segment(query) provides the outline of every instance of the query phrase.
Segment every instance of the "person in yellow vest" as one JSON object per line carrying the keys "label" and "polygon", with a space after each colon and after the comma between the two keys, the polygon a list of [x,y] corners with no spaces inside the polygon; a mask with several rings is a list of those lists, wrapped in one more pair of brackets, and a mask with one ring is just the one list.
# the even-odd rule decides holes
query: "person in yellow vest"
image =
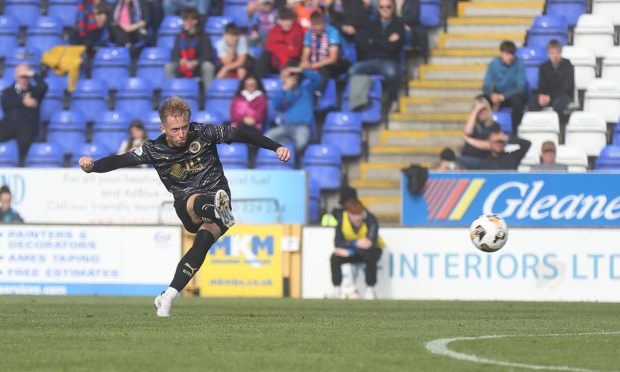
{"label": "person in yellow vest", "polygon": [[335,234],[335,248],[331,258],[332,282],[334,286],[334,297],[341,298],[342,292],[340,287],[342,282],[342,272],[341,265],[345,263],[366,263],[365,278],[367,288],[364,295],[364,299],[377,299],[375,285],[377,281],[377,264],[381,256],[384,243],[378,234],[379,224],[375,216],[367,210],[357,197],[357,190],[348,187],[341,190],[340,199],[343,209],[334,211],[334,216],[337,222]]}

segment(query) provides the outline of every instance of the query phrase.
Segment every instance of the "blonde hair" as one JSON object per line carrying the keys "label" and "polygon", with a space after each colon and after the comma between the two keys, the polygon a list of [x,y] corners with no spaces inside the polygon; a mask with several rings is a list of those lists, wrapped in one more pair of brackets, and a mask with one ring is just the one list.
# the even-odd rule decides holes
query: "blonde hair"
{"label": "blonde hair", "polygon": [[185,121],[189,121],[191,114],[191,110],[188,104],[182,99],[178,97],[171,97],[164,102],[161,106],[159,110],[159,116],[162,123],[169,117],[176,117],[184,119]]}

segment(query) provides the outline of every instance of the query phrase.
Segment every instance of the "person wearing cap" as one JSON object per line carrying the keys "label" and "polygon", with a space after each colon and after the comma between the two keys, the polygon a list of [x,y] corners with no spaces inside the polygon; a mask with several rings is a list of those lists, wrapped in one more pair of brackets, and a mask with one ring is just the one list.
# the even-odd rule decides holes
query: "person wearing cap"
{"label": "person wearing cap", "polygon": [[467,120],[464,127],[464,137],[465,143],[461,152],[461,156],[458,161],[469,169],[479,169],[480,159],[490,156],[488,142],[488,138],[492,127],[495,122],[492,115],[492,103],[490,97],[483,95],[478,95],[475,99],[473,107]]}
{"label": "person wearing cap", "polygon": [[457,164],[455,151],[450,148],[444,148],[440,153],[440,158],[439,163],[432,169],[438,171],[453,171],[461,168]]}
{"label": "person wearing cap", "polygon": [[365,280],[367,286],[364,299],[376,299],[377,265],[385,245],[378,233],[379,225],[377,218],[367,210],[357,197],[357,191],[352,188],[346,187],[341,190],[340,202],[344,209],[334,211],[334,216],[337,222],[334,242],[335,248],[330,260],[331,264],[332,282],[334,286],[333,298],[342,298],[343,294],[341,287],[342,281],[342,264],[349,263],[366,263]]}
{"label": "person wearing cap", "polygon": [[525,139],[514,137],[514,139],[510,142],[518,147],[516,150],[510,152],[506,151],[506,144],[508,141],[508,137],[502,130],[499,124],[494,124],[491,130],[488,141],[488,147],[490,151],[490,155],[480,160],[480,169],[497,170],[516,170],[520,164],[521,161],[531,146],[531,142]]}
{"label": "person wearing cap", "polygon": [[536,165],[531,166],[530,171],[543,171],[564,172],[568,172],[568,166],[564,164],[558,164],[556,161],[556,146],[554,142],[550,141],[545,141],[541,147],[541,152],[540,157],[541,163]]}

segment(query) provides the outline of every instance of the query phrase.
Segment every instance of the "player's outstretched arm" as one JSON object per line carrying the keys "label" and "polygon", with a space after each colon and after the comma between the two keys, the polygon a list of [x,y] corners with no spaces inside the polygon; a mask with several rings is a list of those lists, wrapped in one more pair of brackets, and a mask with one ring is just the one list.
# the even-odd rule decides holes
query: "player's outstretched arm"
{"label": "player's outstretched arm", "polygon": [[289,149],[274,141],[269,138],[257,133],[250,132],[250,131],[235,129],[231,138],[231,142],[239,142],[251,144],[255,146],[275,151],[277,155],[279,160],[286,162],[290,159],[290,153]]}
{"label": "player's outstretched arm", "polygon": [[85,156],[79,159],[80,168],[87,173],[93,172],[102,173],[125,167],[130,167],[140,165],[140,162],[130,153],[126,153],[121,155],[114,155],[102,158],[95,161],[91,156]]}

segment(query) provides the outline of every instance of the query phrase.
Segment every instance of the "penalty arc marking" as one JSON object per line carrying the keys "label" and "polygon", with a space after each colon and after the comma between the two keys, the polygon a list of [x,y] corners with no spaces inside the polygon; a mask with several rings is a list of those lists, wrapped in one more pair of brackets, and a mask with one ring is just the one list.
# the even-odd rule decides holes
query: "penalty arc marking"
{"label": "penalty arc marking", "polygon": [[560,371],[583,372],[595,372],[596,370],[566,366],[550,366],[510,362],[506,361],[484,358],[478,356],[474,354],[470,354],[458,352],[449,349],[448,345],[453,342],[460,341],[466,341],[520,337],[571,337],[580,336],[603,335],[615,335],[620,334],[620,331],[612,332],[598,332],[580,333],[528,335],[487,335],[475,337],[459,337],[438,339],[430,341],[425,344],[427,350],[434,354],[447,356],[459,360],[483,364],[495,365],[514,368],[520,368],[536,370],[551,370]]}

